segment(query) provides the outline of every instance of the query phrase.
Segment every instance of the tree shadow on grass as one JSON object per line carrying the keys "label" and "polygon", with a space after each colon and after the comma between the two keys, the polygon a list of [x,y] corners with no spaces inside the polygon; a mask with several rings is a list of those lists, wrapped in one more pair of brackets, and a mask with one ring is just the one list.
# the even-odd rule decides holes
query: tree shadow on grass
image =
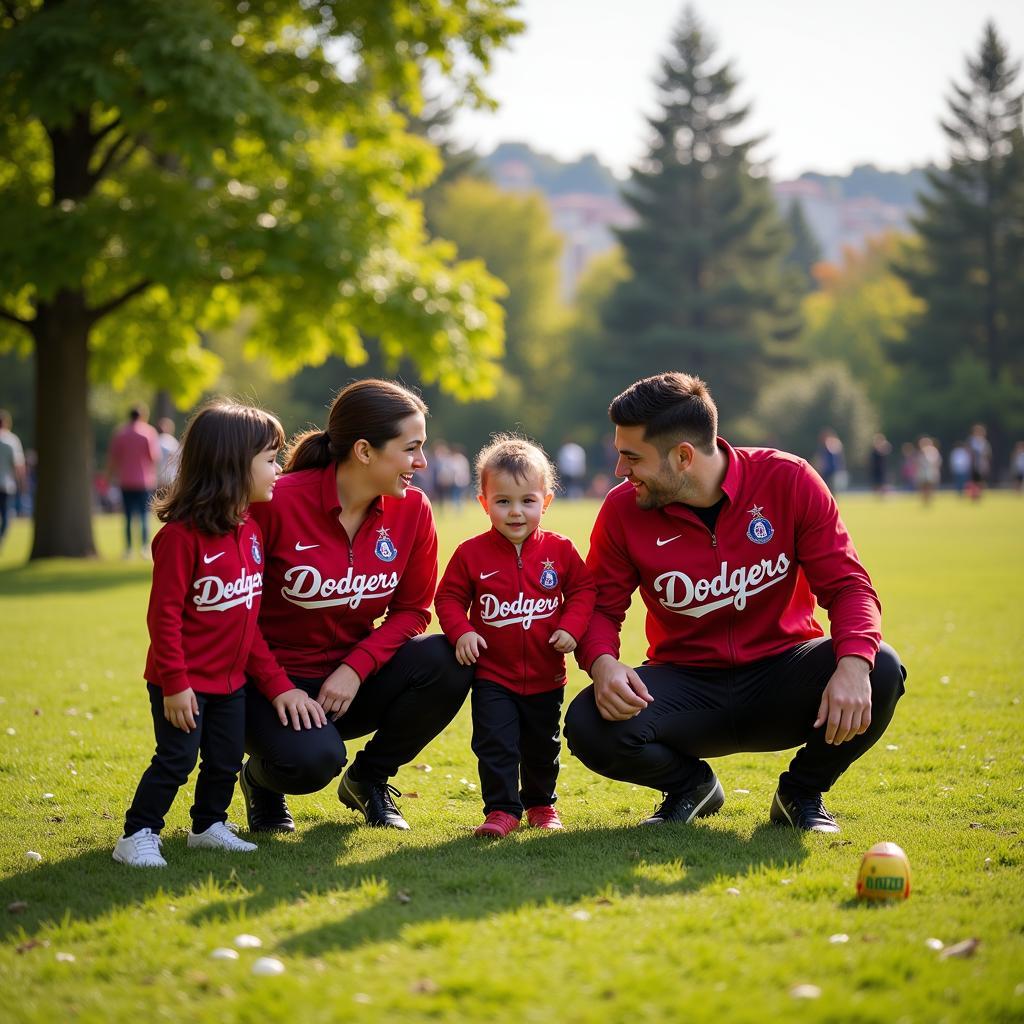
{"label": "tree shadow on grass", "polygon": [[[759,826],[749,838],[731,830],[711,830],[700,825],[645,828],[630,826],[582,829],[552,834],[535,833],[494,844],[468,835],[430,847],[402,848],[370,860],[321,868],[308,882],[307,892],[320,894],[370,885],[380,894],[370,906],[282,941],[280,952],[312,956],[396,939],[408,926],[448,920],[474,921],[524,908],[553,904],[571,905],[612,895],[649,897],[698,891],[718,879],[740,876],[766,868],[792,868],[809,854],[808,840],[800,833],[770,825]],[[206,921],[239,915],[237,902],[227,901],[198,910],[196,920]],[[250,917],[270,908],[278,897],[266,889],[244,900],[244,913]]]}
{"label": "tree shadow on grass", "polygon": [[73,595],[114,589],[128,585],[148,584],[152,570],[145,565],[114,567],[101,561],[96,560],[84,563],[69,563],[66,570],[52,563],[22,566],[0,570],[0,597],[23,597],[48,596],[63,594]]}
{"label": "tree shadow on grass", "polygon": [[373,903],[352,912],[341,911],[338,919],[283,940],[278,950],[311,957],[333,950],[349,950],[397,938],[406,927],[445,920],[474,921],[524,908],[551,904],[570,905],[611,895],[648,897],[697,891],[720,879],[741,876],[766,868],[791,868],[807,857],[811,845],[803,834],[769,825],[758,826],[750,836],[702,825],[640,828],[634,825],[519,835],[495,844],[469,835],[431,845],[401,846],[372,858],[345,861],[345,850],[358,825],[323,822],[289,838],[261,836],[257,854],[232,857],[186,850],[181,835],[164,842],[169,867],[158,870],[129,869],[112,862],[109,849],[96,850],[56,863],[38,865],[0,882],[0,908],[19,900],[29,903],[25,913],[0,917],[0,939],[32,935],[57,921],[92,921],[124,909],[136,907],[161,893],[172,900],[193,896],[210,882],[215,898],[190,914],[188,920],[198,928],[210,923],[256,918],[295,901],[371,887]]}

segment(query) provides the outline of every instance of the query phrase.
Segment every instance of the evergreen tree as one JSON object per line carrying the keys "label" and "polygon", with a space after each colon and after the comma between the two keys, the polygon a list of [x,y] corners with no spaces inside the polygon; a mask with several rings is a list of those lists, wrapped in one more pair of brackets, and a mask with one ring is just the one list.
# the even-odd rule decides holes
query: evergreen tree
{"label": "evergreen tree", "polygon": [[806,219],[802,203],[796,198],[789,206],[786,216],[786,223],[792,237],[792,245],[786,257],[786,263],[799,271],[805,289],[809,291],[817,287],[812,268],[822,259],[820,247]]}
{"label": "evergreen tree", "polygon": [[1020,412],[1019,388],[1024,382],[1024,138],[1021,131],[1022,94],[1015,86],[1020,66],[1011,61],[993,23],[987,23],[977,58],[967,61],[967,84],[954,84],[949,102],[950,116],[941,124],[951,143],[949,170],[928,172],[931,193],[922,197],[923,215],[914,222],[923,244],[897,267],[912,289],[928,306],[912,328],[903,350],[913,387],[926,396],[936,422],[932,430],[962,431],[968,424],[948,422],[950,411],[965,407],[958,390],[965,379],[983,380],[990,399],[987,418],[997,447],[1005,454],[1006,432]]}
{"label": "evergreen tree", "polygon": [[662,65],[658,85],[661,114],[649,120],[653,136],[646,159],[633,172],[624,197],[636,214],[636,225],[618,232],[631,273],[606,304],[603,319],[609,337],[592,362],[605,392],[642,376],[675,368],[697,373],[708,380],[727,419],[743,411],[757,390],[766,366],[799,331],[797,275],[783,263],[792,243],[778,214],[768,181],[753,164],[750,151],[761,139],[736,137],[748,110],[733,103],[732,96],[737,84],[728,65],[713,61],[714,49],[691,9],[687,9]]}

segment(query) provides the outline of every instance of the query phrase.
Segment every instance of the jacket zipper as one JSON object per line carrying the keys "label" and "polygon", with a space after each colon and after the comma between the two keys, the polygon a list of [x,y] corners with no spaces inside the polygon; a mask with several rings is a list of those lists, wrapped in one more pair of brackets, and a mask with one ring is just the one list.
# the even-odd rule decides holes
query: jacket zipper
{"label": "jacket zipper", "polygon": [[[524,627],[520,630],[521,642],[521,666],[519,676],[522,695],[527,694],[527,635]],[[517,575],[518,592],[525,597],[522,574],[523,566],[521,547],[516,550]]]}
{"label": "jacket zipper", "polygon": [[[243,618],[242,627],[234,657],[232,661],[232,666],[228,676],[228,693],[235,692],[231,684],[231,679],[238,664],[245,638],[246,628],[248,624],[248,610],[243,612]],[[238,555],[238,563],[242,569],[246,569],[244,558],[242,551],[241,536],[241,529],[236,531],[235,537],[236,547]]]}

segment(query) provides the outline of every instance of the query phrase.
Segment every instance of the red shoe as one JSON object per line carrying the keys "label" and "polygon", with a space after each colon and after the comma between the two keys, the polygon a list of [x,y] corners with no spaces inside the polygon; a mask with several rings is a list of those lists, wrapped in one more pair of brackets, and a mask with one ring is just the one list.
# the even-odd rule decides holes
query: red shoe
{"label": "red shoe", "polygon": [[485,821],[474,830],[474,836],[488,838],[503,838],[520,826],[520,818],[499,810],[487,814]]}
{"label": "red shoe", "polygon": [[562,830],[563,826],[557,811],[552,805],[541,805],[528,808],[526,812],[528,822],[531,827],[549,830]]}

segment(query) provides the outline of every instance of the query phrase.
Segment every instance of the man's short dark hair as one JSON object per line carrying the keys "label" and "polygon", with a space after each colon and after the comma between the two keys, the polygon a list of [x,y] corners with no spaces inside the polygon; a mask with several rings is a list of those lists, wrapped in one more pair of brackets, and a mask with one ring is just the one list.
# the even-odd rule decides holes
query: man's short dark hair
{"label": "man's short dark hair", "polygon": [[614,399],[609,406],[609,416],[615,425],[625,427],[644,426],[644,440],[660,445],[688,441],[706,454],[714,454],[717,432],[717,408],[705,383],[695,376],[676,371],[672,371],[645,378],[634,383]]}

